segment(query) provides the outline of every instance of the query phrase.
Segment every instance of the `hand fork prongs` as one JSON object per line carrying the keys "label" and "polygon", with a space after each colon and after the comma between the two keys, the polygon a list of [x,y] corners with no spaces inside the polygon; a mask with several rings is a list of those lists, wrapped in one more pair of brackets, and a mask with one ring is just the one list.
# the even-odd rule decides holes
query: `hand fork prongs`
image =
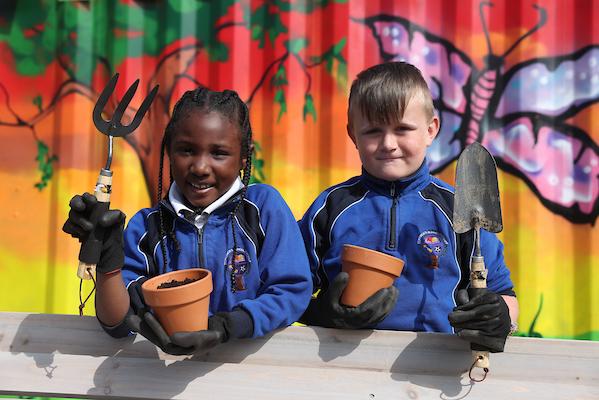
{"label": "hand fork prongs", "polygon": [[120,122],[124,112],[129,104],[137,89],[139,82],[139,78],[130,86],[116,108],[110,120],[104,120],[102,113],[106,105],[116,86],[119,75],[117,72],[110,80],[100,95],[95,105],[93,112],[93,120],[96,127],[99,131],[109,136],[119,137],[123,137],[134,131],[140,124],[145,114],[149,108],[158,90],[159,84],[154,87],[143,101],[135,116],[129,125],[124,125]]}

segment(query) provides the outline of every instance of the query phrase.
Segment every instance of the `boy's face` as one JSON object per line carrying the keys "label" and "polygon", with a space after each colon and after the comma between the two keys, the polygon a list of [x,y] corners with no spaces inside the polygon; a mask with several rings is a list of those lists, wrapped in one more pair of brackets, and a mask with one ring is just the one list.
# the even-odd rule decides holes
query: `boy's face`
{"label": "boy's face", "polygon": [[183,195],[188,207],[195,208],[204,208],[216,200],[230,188],[237,177],[245,162],[241,157],[241,134],[238,128],[218,112],[203,113],[191,112],[178,122],[168,151],[172,176]]}
{"label": "boy's face", "polygon": [[398,126],[372,123],[363,116],[358,107],[353,108],[350,117],[348,128],[348,134],[358,149],[361,161],[366,171],[377,178],[392,181],[406,177],[418,170],[425,158],[427,147],[431,144],[439,129],[439,120],[435,115],[431,120],[426,115],[423,96],[419,93],[412,96],[407,105],[402,119]]}

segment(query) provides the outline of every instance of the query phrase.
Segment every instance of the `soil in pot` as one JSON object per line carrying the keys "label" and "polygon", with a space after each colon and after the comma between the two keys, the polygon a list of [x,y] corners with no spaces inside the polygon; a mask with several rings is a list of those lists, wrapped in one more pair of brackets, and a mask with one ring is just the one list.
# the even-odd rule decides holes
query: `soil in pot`
{"label": "soil in pot", "polygon": [[185,278],[185,279],[181,281],[177,280],[173,280],[166,282],[161,283],[157,288],[158,289],[163,289],[176,287],[181,286],[192,283],[199,280],[199,278],[191,279],[193,278]]}

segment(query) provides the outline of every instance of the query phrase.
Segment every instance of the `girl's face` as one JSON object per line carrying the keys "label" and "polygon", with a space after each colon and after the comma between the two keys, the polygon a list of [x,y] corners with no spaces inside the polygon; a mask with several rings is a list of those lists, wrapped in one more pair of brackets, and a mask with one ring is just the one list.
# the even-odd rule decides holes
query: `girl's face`
{"label": "girl's face", "polygon": [[194,208],[205,208],[221,196],[230,188],[245,164],[246,159],[241,156],[241,133],[238,127],[233,124],[218,112],[196,112],[192,111],[177,123],[168,151],[171,171],[174,180],[181,191],[189,207]]}

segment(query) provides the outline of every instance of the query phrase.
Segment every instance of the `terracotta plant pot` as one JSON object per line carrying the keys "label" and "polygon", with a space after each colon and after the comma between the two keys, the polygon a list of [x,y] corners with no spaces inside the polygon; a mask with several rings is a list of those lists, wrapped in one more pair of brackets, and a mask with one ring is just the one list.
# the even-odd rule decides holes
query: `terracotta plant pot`
{"label": "terracotta plant pot", "polygon": [[349,280],[341,298],[341,303],[350,306],[357,306],[362,303],[369,297],[380,289],[390,287],[396,278],[400,276],[402,270],[404,265],[404,261],[400,259],[374,250],[352,245],[344,245],[342,256],[342,271],[349,273]]}
{"label": "terracotta plant pot", "polygon": [[[145,301],[153,310],[157,318],[169,336],[176,332],[206,330],[208,325],[208,315],[210,295],[213,289],[211,271],[204,269],[197,268],[174,271],[157,276],[146,281],[142,286],[142,290]],[[183,281],[187,278],[197,281],[179,286],[167,288],[158,288],[162,283],[174,281]]]}

